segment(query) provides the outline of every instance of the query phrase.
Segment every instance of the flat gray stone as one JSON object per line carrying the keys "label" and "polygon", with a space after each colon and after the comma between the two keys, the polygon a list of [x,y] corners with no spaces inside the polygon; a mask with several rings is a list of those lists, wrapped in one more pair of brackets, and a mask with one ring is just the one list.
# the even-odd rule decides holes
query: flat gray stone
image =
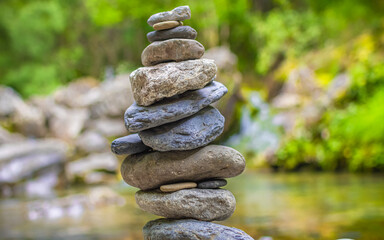
{"label": "flat gray stone", "polygon": [[198,59],[202,57],[204,53],[205,49],[203,45],[196,40],[188,39],[169,39],[167,40],[154,42],[147,46],[143,51],[141,55],[141,61],[144,66],[152,66],[161,63],[176,61],[177,62],[188,60]]}
{"label": "flat gray stone", "polygon": [[182,119],[190,116],[212,103],[218,100],[228,92],[227,88],[219,82],[214,81],[201,89],[188,91],[170,98],[167,98],[146,107],[140,106],[135,103],[130,106],[126,111],[124,117],[126,128],[131,132],[138,132]]}
{"label": "flat gray stone", "polygon": [[167,21],[181,21],[192,18],[191,17],[191,11],[189,7],[190,6],[180,6],[170,11],[163,12],[157,13],[149,17],[147,21],[147,23],[151,26],[152,26],[157,23]]}
{"label": "flat gray stone", "polygon": [[138,191],[135,195],[136,202],[141,209],[150,213],[168,218],[178,219],[189,218],[205,221],[219,221],[224,220],[231,216],[235,210],[236,202],[235,198],[230,191],[222,189],[185,189],[170,193],[165,193],[157,191]]}
{"label": "flat gray stone", "polygon": [[140,132],[139,135],[144,144],[158,151],[188,150],[199,148],[208,144],[214,140],[223,132],[225,119],[215,107],[208,106],[191,116],[178,121],[166,124]]}
{"label": "flat gray stone", "polygon": [[134,98],[137,104],[143,106],[147,106],[152,104],[157,101],[180,94],[189,90],[193,90],[202,88],[212,80],[216,74],[217,68],[213,60],[205,59],[200,59],[198,60],[192,60],[180,62],[175,62],[160,64],[150,67],[143,67],[136,70],[130,74],[130,79]]}
{"label": "flat gray stone", "polygon": [[133,155],[126,157],[121,166],[121,174],[125,182],[132,186],[145,190],[158,188],[162,185],[187,181],[196,182],[208,179],[221,178],[229,178],[234,177],[242,173],[245,167],[245,159],[239,152],[232,148],[218,145],[210,145],[202,148],[186,151],[156,152],[152,152]]}
{"label": "flat gray stone", "polygon": [[240,229],[229,227],[222,225],[214,223],[201,221],[190,219],[173,220],[171,219],[159,219],[148,222],[143,229],[144,240],[252,240],[254,239]]}
{"label": "flat gray stone", "polygon": [[158,31],[154,31],[150,32],[147,34],[147,38],[149,42],[161,41],[171,39],[195,39],[197,36],[197,31],[191,27],[189,26],[181,26],[170,29]]}
{"label": "flat gray stone", "polygon": [[214,189],[222,187],[227,185],[227,181],[224,179],[212,179],[214,180],[210,180],[199,182],[197,185],[197,187],[201,189]]}
{"label": "flat gray stone", "polygon": [[134,154],[144,152],[150,150],[150,148],[143,143],[140,138],[138,134],[132,134],[127,136],[116,139],[112,142],[111,147],[111,151],[116,154],[118,155],[129,154]]}

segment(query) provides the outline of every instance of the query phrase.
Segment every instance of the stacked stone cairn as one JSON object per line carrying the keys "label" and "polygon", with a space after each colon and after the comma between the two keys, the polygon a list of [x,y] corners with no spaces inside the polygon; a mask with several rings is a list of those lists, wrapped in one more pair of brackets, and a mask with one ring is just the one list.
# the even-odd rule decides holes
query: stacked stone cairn
{"label": "stacked stone cairn", "polygon": [[236,200],[231,192],[220,188],[227,184],[226,178],[234,177],[242,173],[245,167],[245,159],[239,152],[226,146],[208,145],[222,133],[224,126],[224,118],[217,109],[210,105],[227,93],[227,88],[215,80],[217,68],[213,60],[201,59],[205,50],[203,46],[195,40],[197,33],[193,28],[183,25],[182,21],[191,18],[191,12],[189,6],[180,6],[171,11],[154,14],[148,20],[148,24],[156,30],[148,33],[147,38],[152,43],[143,50],[141,57],[143,66],[131,73],[130,78],[135,103],[126,110],[124,117],[126,127],[130,133],[136,133],[114,140],[111,147],[114,154],[127,155],[121,166],[121,173],[125,182],[140,189],[135,196],[137,203],[142,210],[167,218],[150,221],[143,229],[145,239],[253,239],[241,230],[220,225],[210,222],[224,220],[231,216],[235,210]]}

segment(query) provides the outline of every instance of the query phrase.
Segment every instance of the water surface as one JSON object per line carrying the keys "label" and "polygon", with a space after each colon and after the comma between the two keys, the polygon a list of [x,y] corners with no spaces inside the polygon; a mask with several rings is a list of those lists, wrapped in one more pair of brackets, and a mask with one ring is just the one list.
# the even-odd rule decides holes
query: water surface
{"label": "water surface", "polygon": [[[341,238],[364,239],[384,239],[384,177],[376,175],[326,174],[308,173],[278,174],[253,172],[249,171],[240,176],[230,180],[227,188],[233,192],[237,200],[237,208],[234,215],[230,219],[217,223],[242,229],[256,239],[265,236],[271,236],[274,240],[303,239],[334,239]],[[1,239],[122,239],[126,240],[137,239],[142,239],[142,227],[147,221],[156,219],[156,216],[141,211],[134,202],[134,195],[135,189],[120,183],[110,187],[122,196],[123,201],[119,199],[109,198],[101,194],[86,195],[90,189],[73,189],[56,194],[60,199],[60,206],[64,206],[65,211],[55,206],[58,200],[52,199],[43,201],[38,199],[4,199],[0,201],[0,225]],[[65,195],[78,196],[74,193],[89,196],[88,201],[81,197],[72,197],[66,202]],[[40,215],[30,210],[38,208],[47,211]],[[98,198],[98,202],[91,201]]]}

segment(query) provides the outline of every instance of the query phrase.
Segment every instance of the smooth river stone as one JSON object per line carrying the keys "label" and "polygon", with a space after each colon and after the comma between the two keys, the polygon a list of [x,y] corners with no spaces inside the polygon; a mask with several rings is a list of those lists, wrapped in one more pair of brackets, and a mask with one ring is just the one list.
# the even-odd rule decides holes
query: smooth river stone
{"label": "smooth river stone", "polygon": [[209,106],[191,116],[178,121],[166,124],[139,132],[139,135],[144,144],[158,151],[189,150],[198,148],[206,145],[213,141],[223,132],[225,119],[216,108]]}
{"label": "smooth river stone", "polygon": [[202,57],[205,50],[203,45],[196,40],[188,39],[169,39],[164,41],[157,41],[152,43],[146,47],[143,51],[141,55],[141,61],[144,66],[152,66],[161,63],[176,61],[177,62],[188,60],[198,59]]}
{"label": "smooth river stone", "polygon": [[150,26],[152,26],[157,23],[167,21],[181,21],[192,18],[191,17],[191,11],[189,7],[190,6],[180,6],[170,11],[157,13],[149,17],[150,18],[146,21]]}
{"label": "smooth river stone", "polygon": [[183,25],[182,22],[178,21],[167,21],[163,22],[157,23],[153,25],[154,30],[158,31],[163,30],[174,28],[178,26]]}
{"label": "smooth river stone", "polygon": [[133,155],[126,157],[121,166],[121,174],[125,182],[132,186],[145,190],[159,188],[161,185],[189,181],[196,182],[208,179],[219,178],[229,178],[234,177],[242,173],[245,167],[245,159],[239,152],[232,148],[218,145],[210,145],[202,148],[186,151],[156,152],[152,152]]}
{"label": "smooth river stone", "polygon": [[213,60],[205,59],[201,59],[197,60],[192,60],[180,62],[175,62],[156,65],[157,66],[139,68],[130,74],[130,80],[134,98],[137,104],[141,106],[147,106],[152,104],[165,98],[174,96],[185,92],[189,90],[193,90],[202,88],[210,82],[214,77],[217,71],[217,68]]}
{"label": "smooth river stone", "polygon": [[178,191],[184,189],[196,188],[197,186],[198,185],[194,182],[183,182],[181,183],[177,183],[164,185],[160,186],[160,190],[163,192],[173,192]]}
{"label": "smooth river stone", "polygon": [[199,182],[197,185],[197,187],[201,189],[216,189],[227,185],[227,181],[224,179],[212,179],[214,180],[210,180]]}
{"label": "smooth river stone", "polygon": [[213,240],[252,240],[254,239],[240,229],[229,227],[222,225],[214,223],[201,221],[190,219],[173,220],[171,219],[156,219],[158,220],[151,221],[146,224],[143,229],[144,240]]}
{"label": "smooth river stone", "polygon": [[130,154],[134,154],[144,152],[150,150],[150,148],[143,143],[140,138],[138,134],[132,134],[127,136],[116,139],[112,142],[111,147],[111,151],[116,154],[119,155]]}
{"label": "smooth river stone", "polygon": [[126,129],[131,132],[137,132],[182,119],[192,115],[212,103],[217,101],[228,92],[227,88],[219,82],[214,81],[201,89],[188,91],[170,98],[167,98],[146,107],[140,106],[135,103],[130,106],[126,111],[124,117]]}
{"label": "smooth river stone", "polygon": [[197,36],[197,32],[196,30],[189,26],[180,26],[171,29],[159,31],[154,31],[150,32],[147,34],[147,38],[149,42],[161,41],[171,39],[179,39],[177,38],[186,39],[195,39]]}
{"label": "smooth river stone", "polygon": [[141,209],[150,213],[167,218],[179,219],[190,218],[205,221],[219,221],[224,220],[231,216],[235,210],[236,202],[235,198],[230,191],[222,189],[185,189],[171,193],[164,193],[156,191],[138,191],[135,195],[136,202]]}

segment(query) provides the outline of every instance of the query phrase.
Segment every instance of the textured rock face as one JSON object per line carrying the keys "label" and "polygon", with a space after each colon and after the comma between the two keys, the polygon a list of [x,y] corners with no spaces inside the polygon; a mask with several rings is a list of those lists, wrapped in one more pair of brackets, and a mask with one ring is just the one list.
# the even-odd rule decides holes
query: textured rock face
{"label": "textured rock face", "polygon": [[204,46],[195,40],[187,39],[170,39],[165,41],[153,42],[143,50],[141,57],[142,64],[145,66],[152,66],[161,63],[173,61],[179,62],[180,61],[198,59],[202,57],[205,51]]}
{"label": "textured rock face", "polygon": [[203,148],[188,151],[154,152],[128,156],[123,162],[121,166],[121,173],[125,182],[132,186],[145,190],[157,188],[164,184],[175,183],[183,181],[198,181],[206,179],[219,178],[227,178],[234,177],[242,173],[245,167],[245,158],[237,151],[228,147],[216,145],[210,145]]}
{"label": "textured rock face", "polygon": [[197,113],[187,118],[182,119],[178,121],[166,124],[140,132],[139,135],[144,144],[158,151],[189,150],[204,146],[208,144],[214,140],[223,132],[225,119],[215,107],[208,106]]}
{"label": "textured rock face", "polygon": [[152,26],[157,23],[165,21],[181,21],[192,18],[191,17],[191,11],[189,7],[190,6],[180,6],[170,11],[158,13],[153,15],[148,19],[147,23],[151,26]]}
{"label": "textured rock face", "polygon": [[206,222],[189,219],[178,220],[162,219],[156,219],[158,220],[151,221],[146,224],[143,229],[144,240],[187,240],[229,240],[233,239],[240,240],[252,240],[254,239],[241,230],[209,222]]}
{"label": "textured rock face", "polygon": [[127,136],[116,139],[112,142],[111,147],[112,152],[119,155],[128,154],[133,154],[140,153],[146,151],[148,151],[150,148],[143,143],[138,135],[139,134],[132,134]]}
{"label": "textured rock face", "polygon": [[202,88],[210,82],[214,77],[217,71],[216,65],[215,65],[213,60],[203,59],[192,60],[175,63],[175,62],[157,65],[152,67],[143,67],[138,69],[131,73],[130,77],[134,98],[138,105],[145,106],[151,105],[151,104],[164,98],[171,97],[189,90],[193,90]]}
{"label": "textured rock face", "polygon": [[214,81],[201,89],[189,91],[173,97],[165,99],[147,107],[140,106],[135,103],[128,108],[124,116],[126,128],[131,132],[137,132],[182,119],[192,115],[212,103],[218,100],[227,93],[227,88],[221,83]]}
{"label": "textured rock face", "polygon": [[150,32],[147,34],[147,38],[149,42],[159,41],[178,38],[187,39],[195,39],[197,35],[197,31],[191,27],[189,26],[180,26],[178,27],[161,31],[154,31]]}
{"label": "textured rock face", "polygon": [[138,191],[135,195],[136,203],[144,210],[153,214],[169,218],[181,219],[186,218],[191,218],[204,221],[224,220],[232,215],[235,209],[236,201],[234,196],[230,191],[222,189],[186,189],[171,193],[164,193],[156,191]]}

